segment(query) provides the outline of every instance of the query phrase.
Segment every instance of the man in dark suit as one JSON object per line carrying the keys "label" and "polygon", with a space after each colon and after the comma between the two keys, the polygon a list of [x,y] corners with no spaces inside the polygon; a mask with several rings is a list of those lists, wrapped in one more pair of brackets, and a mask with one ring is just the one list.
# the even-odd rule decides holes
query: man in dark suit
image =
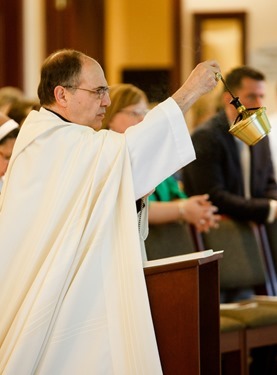
{"label": "man in dark suit", "polygon": [[[238,220],[248,220],[263,223],[275,221],[277,214],[277,189],[270,152],[268,137],[265,137],[254,146],[248,146],[227,131],[238,115],[238,111],[230,102],[232,97],[225,87],[222,96],[222,108],[208,121],[198,127],[192,135],[192,139],[196,153],[196,160],[185,167],[182,172],[185,191],[189,195],[208,193],[213,204],[218,207],[218,214],[226,215]],[[241,103],[247,108],[262,107],[265,94],[265,78],[262,73],[246,66],[233,69],[225,78],[227,86],[235,97],[239,97]],[[276,350],[272,348],[258,348],[252,355],[251,374],[257,374],[262,367],[262,374],[271,374],[270,369],[274,367],[275,362],[269,360],[270,356],[276,359]],[[221,302],[232,302],[242,300],[249,297],[256,292],[252,288],[245,288],[221,289]],[[227,250],[231,249],[229,245],[232,241],[233,232],[230,236],[225,238],[221,248]],[[236,272],[236,262],[228,266]],[[231,259],[225,252],[226,259]]]}
{"label": "man in dark suit", "polygon": [[[274,221],[277,216],[277,189],[270,152],[268,137],[264,138],[254,146],[248,146],[228,132],[230,126],[235,120],[238,114],[237,109],[229,103],[232,97],[225,87],[222,97],[223,108],[205,123],[197,128],[192,137],[196,153],[196,160],[183,169],[183,180],[186,193],[190,195],[208,193],[213,204],[217,206],[220,214],[228,215],[236,219],[251,220],[260,223]],[[232,70],[226,77],[226,85],[235,97],[239,97],[241,103],[247,108],[261,107],[265,94],[265,78],[262,73],[247,66],[243,66]]]}

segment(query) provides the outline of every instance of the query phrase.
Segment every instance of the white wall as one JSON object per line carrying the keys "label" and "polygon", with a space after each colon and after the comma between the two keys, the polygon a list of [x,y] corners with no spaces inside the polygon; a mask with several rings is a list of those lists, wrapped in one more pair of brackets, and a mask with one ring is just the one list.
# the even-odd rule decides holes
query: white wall
{"label": "white wall", "polygon": [[27,97],[31,98],[36,98],[37,88],[40,75],[40,68],[45,56],[45,44],[44,5],[44,0],[23,0],[23,72],[23,89]]}
{"label": "white wall", "polygon": [[276,82],[277,84],[277,29],[276,25],[277,19],[277,0],[234,0],[230,1],[226,0],[183,0],[182,8],[183,22],[182,52],[183,68],[183,80],[186,77],[192,68],[192,56],[191,51],[193,51],[192,18],[192,14],[196,12],[246,12],[248,15],[247,34],[248,38],[247,53],[247,64],[263,71],[267,77],[267,95],[265,104],[267,108],[267,113],[277,111]]}
{"label": "white wall", "polygon": [[105,50],[106,62],[105,71],[109,84],[119,83],[121,79],[122,68],[144,68],[148,67],[165,68],[171,67],[173,63],[172,36],[172,13],[171,0],[106,0],[106,6],[105,23],[106,27],[105,32],[106,37],[105,46]]}
{"label": "white wall", "polygon": [[[275,88],[277,80],[277,29],[276,25],[277,5],[277,0],[220,0],[183,0],[182,13],[183,24],[181,48],[182,64],[182,77],[185,79],[193,67],[192,64],[193,40],[192,29],[192,14],[195,12],[227,12],[242,11],[247,12],[248,16],[247,35],[248,33],[248,44],[247,48],[248,54],[248,63],[258,68],[262,68],[268,79],[268,92],[266,101],[266,105],[269,113],[275,111],[275,102],[277,103],[275,96]],[[45,55],[45,41],[44,34],[45,32],[43,18],[44,10],[43,6],[44,0],[23,0],[24,8],[24,89],[27,95],[33,97],[36,93],[39,76],[40,67]],[[119,0],[106,0],[109,6],[117,4]],[[154,19],[153,21],[153,27],[155,27]]]}

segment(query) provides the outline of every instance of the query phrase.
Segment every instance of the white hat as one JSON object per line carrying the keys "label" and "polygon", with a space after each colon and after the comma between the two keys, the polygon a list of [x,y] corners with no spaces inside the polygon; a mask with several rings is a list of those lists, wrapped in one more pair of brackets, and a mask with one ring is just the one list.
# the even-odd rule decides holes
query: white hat
{"label": "white hat", "polygon": [[19,124],[12,119],[10,119],[2,125],[0,127],[0,141],[9,134],[9,133],[15,129],[19,128]]}

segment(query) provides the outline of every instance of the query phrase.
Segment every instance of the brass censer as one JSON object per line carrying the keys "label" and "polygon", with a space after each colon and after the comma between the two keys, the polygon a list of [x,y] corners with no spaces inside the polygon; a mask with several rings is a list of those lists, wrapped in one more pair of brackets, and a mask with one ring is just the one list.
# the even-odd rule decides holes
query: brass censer
{"label": "brass censer", "polygon": [[269,121],[265,112],[266,108],[265,107],[255,108],[250,108],[246,109],[244,105],[242,105],[238,98],[233,95],[227,86],[225,81],[220,73],[216,73],[216,79],[221,80],[225,87],[232,97],[232,100],[229,102],[238,110],[238,115],[235,121],[230,127],[229,132],[241,140],[248,145],[252,146],[259,142],[263,138],[270,132],[271,128]]}

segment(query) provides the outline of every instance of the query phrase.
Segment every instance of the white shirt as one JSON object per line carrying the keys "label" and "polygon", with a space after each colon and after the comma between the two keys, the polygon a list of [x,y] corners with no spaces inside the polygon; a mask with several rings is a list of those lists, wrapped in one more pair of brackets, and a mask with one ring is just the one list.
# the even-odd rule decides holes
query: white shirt
{"label": "white shirt", "polygon": [[271,130],[269,134],[268,135],[269,139],[273,165],[275,172],[275,178],[277,181],[277,113],[275,113],[273,114],[268,116],[269,121],[271,125]]}

